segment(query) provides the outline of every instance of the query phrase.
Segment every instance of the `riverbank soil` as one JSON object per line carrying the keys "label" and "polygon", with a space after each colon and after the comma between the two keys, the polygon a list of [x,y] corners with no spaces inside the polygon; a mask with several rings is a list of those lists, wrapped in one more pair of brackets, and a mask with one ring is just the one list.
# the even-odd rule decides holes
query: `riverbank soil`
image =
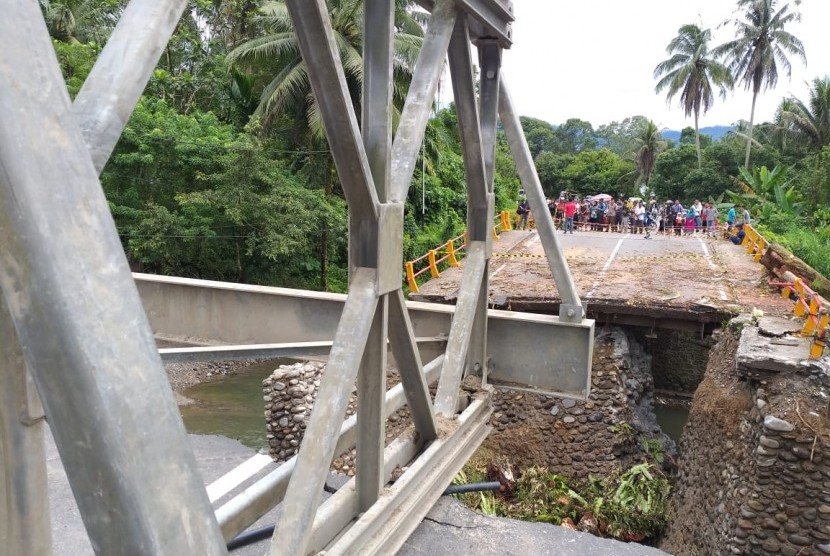
{"label": "riverbank soil", "polygon": [[720,554],[786,554],[791,556],[830,553],[830,447],[828,362],[791,361],[788,366],[779,361],[763,370],[756,367],[748,368],[737,354],[747,351],[746,341],[767,341],[774,352],[776,343],[787,343],[786,338],[763,337],[764,332],[747,317],[731,321],[712,351],[704,378],[693,399],[688,422],[680,442],[679,470],[669,512],[669,525],[660,548],[678,556]]}

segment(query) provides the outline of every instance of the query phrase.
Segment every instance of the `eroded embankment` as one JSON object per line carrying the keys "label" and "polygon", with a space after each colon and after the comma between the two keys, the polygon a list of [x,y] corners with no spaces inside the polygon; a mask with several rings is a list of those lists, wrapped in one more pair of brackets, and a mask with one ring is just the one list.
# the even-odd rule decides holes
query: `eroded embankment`
{"label": "eroded embankment", "polygon": [[830,553],[830,437],[828,433],[828,376],[821,366],[796,362],[790,369],[761,374],[742,371],[735,361],[742,326],[754,326],[744,320],[731,323],[711,353],[705,376],[694,397],[688,421],[680,443],[681,457],[669,514],[669,527],[660,548],[677,555],[744,554],[786,554],[791,556]]}
{"label": "eroded embankment", "polygon": [[653,379],[650,369],[650,358],[636,342],[632,342],[621,328],[615,328],[609,333],[600,333],[596,340],[593,360],[591,393],[588,400],[561,399],[511,390],[498,390],[493,394],[494,413],[491,424],[495,428],[483,445],[492,453],[502,454],[519,466],[538,466],[548,468],[552,472],[575,478],[586,478],[590,475],[607,476],[640,462],[647,456],[643,448],[674,454],[674,443],[659,430],[653,411]]}

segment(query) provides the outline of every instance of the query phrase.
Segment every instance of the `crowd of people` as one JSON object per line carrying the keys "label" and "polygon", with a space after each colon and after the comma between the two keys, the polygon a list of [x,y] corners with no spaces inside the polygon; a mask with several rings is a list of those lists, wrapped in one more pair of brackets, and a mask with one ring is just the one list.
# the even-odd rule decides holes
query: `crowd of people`
{"label": "crowd of people", "polygon": [[[564,192],[556,199],[548,199],[547,203],[550,215],[557,229],[561,229],[566,234],[573,234],[575,229],[598,231],[640,233],[648,237],[653,233],[681,235],[715,235],[723,226],[724,220],[718,208],[712,203],[696,200],[685,207],[679,199],[660,202],[653,196],[647,201],[636,197],[618,198],[603,194],[581,198]],[[739,205],[729,209],[725,217],[726,229],[731,233],[738,230],[737,224],[751,223],[749,211]],[[527,229],[531,211],[527,199],[521,199],[517,211],[519,229]]]}

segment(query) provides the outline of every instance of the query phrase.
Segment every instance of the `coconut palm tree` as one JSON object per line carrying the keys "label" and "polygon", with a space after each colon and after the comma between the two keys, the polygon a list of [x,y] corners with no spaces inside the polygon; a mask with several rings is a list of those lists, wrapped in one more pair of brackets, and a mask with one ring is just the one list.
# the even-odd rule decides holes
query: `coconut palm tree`
{"label": "coconut palm tree", "polygon": [[797,144],[805,146],[811,150],[818,151],[825,145],[830,145],[830,77],[826,76],[822,78],[815,78],[809,93],[809,98],[806,103],[796,98],[783,99],[778,112],[778,121],[787,134]]}
{"label": "coconut palm tree", "polygon": [[648,187],[649,181],[653,171],[655,162],[659,154],[665,150],[667,146],[667,142],[663,139],[661,132],[657,125],[649,119],[640,129],[634,139],[632,157],[637,167],[638,179]]}
{"label": "coconut palm tree", "polygon": [[[317,139],[324,137],[318,106],[312,92],[305,63],[302,59],[292,23],[284,0],[267,2],[260,10],[262,15],[256,21],[262,31],[260,35],[239,45],[230,52],[226,60],[229,67],[243,73],[256,72],[262,79],[260,101],[253,116],[262,118],[266,128],[280,116],[287,115],[296,123],[303,125]],[[363,75],[362,45],[363,31],[363,0],[326,0],[336,42],[355,109],[359,115],[359,99]],[[406,1],[396,0],[393,72],[393,103],[398,108],[402,107],[423,37],[422,19],[417,13],[406,10]]]}
{"label": "coconut palm tree", "polygon": [[[806,57],[803,45],[799,39],[785,30],[785,26],[800,20],[800,12],[789,9],[791,4],[785,4],[776,11],[778,0],[738,0],[738,9],[744,8],[743,19],[735,18],[724,23],[734,25],[737,31],[737,37],[714,49],[713,54],[717,57],[724,56],[727,64],[737,81],[743,82],[747,89],[752,91],[752,103],[746,147],[745,167],[749,167],[756,100],[760,92],[777,84],[780,64],[789,78],[791,74],[791,64],[787,56],[796,56],[806,64]],[[794,0],[793,5],[798,6],[801,0]]]}
{"label": "coconut palm tree", "polygon": [[55,39],[68,43],[86,43],[93,40],[100,43],[106,38],[114,27],[124,3],[119,1],[105,2],[98,0],[39,0],[39,4],[50,34]]}
{"label": "coconut palm tree", "polygon": [[733,80],[732,75],[727,67],[712,57],[708,46],[711,39],[711,30],[702,28],[695,24],[687,24],[680,27],[677,36],[671,40],[666,49],[670,57],[657,65],[653,76],[659,79],[654,91],[658,93],[666,88],[668,103],[680,91],[680,104],[687,116],[694,115],[696,147],[699,169],[702,165],[699,126],[699,117],[702,110],[705,115],[714,102],[714,90],[717,89],[721,97],[725,97],[728,88],[732,88]]}

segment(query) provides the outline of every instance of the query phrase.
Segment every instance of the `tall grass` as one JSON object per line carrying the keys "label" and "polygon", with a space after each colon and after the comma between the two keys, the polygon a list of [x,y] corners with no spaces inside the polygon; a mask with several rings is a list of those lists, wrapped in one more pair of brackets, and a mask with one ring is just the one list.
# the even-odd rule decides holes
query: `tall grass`
{"label": "tall grass", "polygon": [[776,215],[760,226],[762,232],[769,240],[779,243],[788,249],[796,256],[825,277],[830,277],[830,227],[823,225],[812,227],[789,216]]}

